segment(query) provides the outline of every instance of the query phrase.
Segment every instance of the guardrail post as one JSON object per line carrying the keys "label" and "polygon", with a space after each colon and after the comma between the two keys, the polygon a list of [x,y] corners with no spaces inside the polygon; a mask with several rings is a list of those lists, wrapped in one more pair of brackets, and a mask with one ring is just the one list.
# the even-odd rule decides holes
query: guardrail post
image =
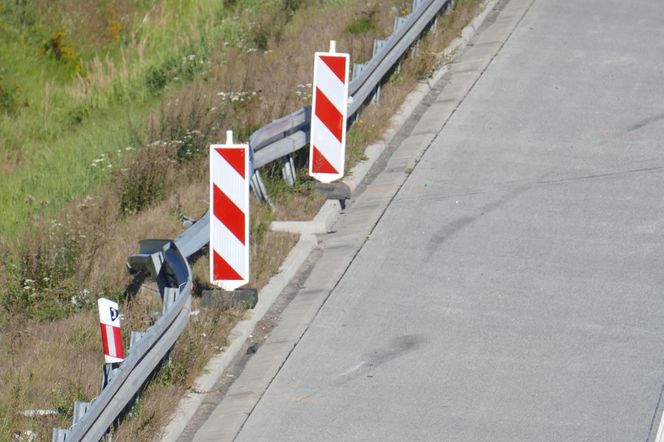
{"label": "guardrail post", "polygon": [[408,16],[398,16],[395,18],[394,29],[395,32],[399,30],[402,26],[408,19]]}
{"label": "guardrail post", "polygon": [[119,367],[119,363],[111,363],[107,364],[104,364],[102,371],[102,390],[109,384],[115,372]]}
{"label": "guardrail post", "polygon": [[380,98],[381,87],[380,84],[379,84],[374,91],[372,98],[372,100],[371,100],[373,104],[377,104],[379,102]]}
{"label": "guardrail post", "polygon": [[75,425],[83,416],[87,411],[90,405],[90,402],[86,402],[76,401],[74,402],[73,413],[73,424]]}
{"label": "guardrail post", "polygon": [[165,313],[171,305],[175,303],[178,292],[179,292],[177,288],[169,287],[164,288],[163,303],[163,313]]}
{"label": "guardrail post", "polygon": [[374,40],[373,45],[373,57],[377,56],[376,55],[385,44],[386,40]]}
{"label": "guardrail post", "polygon": [[352,75],[353,79],[357,78],[362,72],[365,69],[366,65],[367,64],[359,63],[355,63],[353,64],[353,68]]}
{"label": "guardrail post", "polygon": [[140,340],[145,333],[146,332],[131,331],[130,336],[130,341],[129,352],[133,348],[136,343]]}
{"label": "guardrail post", "polygon": [[259,170],[254,170],[250,181],[250,185],[252,190],[259,201],[266,203],[271,204],[271,201],[261,177]]}
{"label": "guardrail post", "polygon": [[67,437],[69,433],[68,429],[57,428],[53,428],[52,433],[52,442],[65,442]]}
{"label": "guardrail post", "polygon": [[296,178],[296,173],[295,169],[292,155],[288,155],[282,158],[282,174],[283,178],[289,186],[294,186]]}

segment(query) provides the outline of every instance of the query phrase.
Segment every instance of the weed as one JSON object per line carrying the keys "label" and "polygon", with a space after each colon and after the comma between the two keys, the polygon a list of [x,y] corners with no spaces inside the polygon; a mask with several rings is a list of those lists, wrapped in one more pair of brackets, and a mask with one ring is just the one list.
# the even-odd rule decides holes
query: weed
{"label": "weed", "polygon": [[85,399],[85,395],[81,388],[71,384],[67,385],[57,384],[51,389],[48,395],[53,408],[62,416],[67,419],[71,419],[73,415],[73,409],[74,401],[80,401]]}
{"label": "weed", "polygon": [[0,75],[0,115],[4,114],[14,116],[19,108],[18,97],[19,88],[14,82]]}
{"label": "weed", "polygon": [[45,223],[25,237],[20,255],[5,266],[10,275],[8,288],[0,300],[4,310],[16,314],[27,314],[40,320],[51,320],[64,317],[71,313],[74,307],[69,301],[69,295],[63,283],[77,271],[81,249],[80,238],[69,223],[53,222]]}
{"label": "weed", "polygon": [[364,157],[364,149],[371,138],[371,127],[367,127],[364,119],[360,118],[355,125],[351,127],[347,134],[347,147],[346,158],[347,166],[349,166],[356,163]]}
{"label": "weed", "polygon": [[168,74],[163,65],[161,66],[150,66],[146,72],[145,77],[145,84],[148,89],[152,94],[156,94],[160,92],[165,88],[169,81]]}
{"label": "weed", "polygon": [[121,188],[119,212],[121,216],[135,214],[146,208],[153,202],[159,200],[164,197],[166,181],[166,176],[164,168],[164,158],[160,155],[164,154],[156,146],[155,148],[142,150],[140,157],[136,159],[123,176],[120,184]]}
{"label": "weed", "polygon": [[84,103],[80,103],[67,112],[67,117],[71,125],[78,125],[82,124],[84,120],[90,116],[90,110],[89,106]]}
{"label": "weed", "polygon": [[163,362],[156,377],[157,382],[163,386],[171,385],[173,383],[174,365],[169,357],[165,362]]}
{"label": "weed", "polygon": [[36,21],[36,14],[32,4],[30,2],[23,0],[5,0],[4,5],[0,6],[0,14],[23,26],[32,26]]}
{"label": "weed", "polygon": [[282,0],[283,2],[283,9],[289,13],[291,15],[295,13],[301,6],[303,2],[303,0]]}
{"label": "weed", "polygon": [[41,51],[45,54],[50,56],[68,66],[71,68],[73,74],[85,75],[81,63],[80,55],[76,50],[63,31],[59,31],[54,33],[42,44]]}
{"label": "weed", "polygon": [[93,337],[93,333],[88,327],[82,326],[73,329],[67,339],[67,342],[73,345],[78,346],[82,345],[89,341]]}
{"label": "weed", "polygon": [[114,4],[108,4],[106,14],[106,19],[107,23],[106,30],[113,40],[117,41],[121,40],[123,31],[125,27],[125,25],[122,20],[119,19],[117,10]]}
{"label": "weed", "polygon": [[346,27],[344,31],[350,34],[358,34],[370,32],[375,30],[375,25],[371,17],[360,18],[355,20],[348,25]]}

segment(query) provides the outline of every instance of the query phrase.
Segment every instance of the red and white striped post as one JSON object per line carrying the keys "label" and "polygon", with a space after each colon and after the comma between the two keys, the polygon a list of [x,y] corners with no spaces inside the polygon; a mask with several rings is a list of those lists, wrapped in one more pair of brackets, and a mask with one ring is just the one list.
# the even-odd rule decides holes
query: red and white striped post
{"label": "red and white striped post", "polygon": [[250,177],[248,144],[233,144],[232,131],[227,131],[226,144],[210,145],[210,282],[225,290],[232,291],[249,282],[249,183]]}
{"label": "red and white striped post", "polygon": [[350,55],[342,53],[336,53],[336,41],[330,41],[330,52],[316,52],[314,63],[313,96],[311,130],[309,173],[313,178],[324,183],[329,183],[343,177],[344,171],[346,136],[348,97],[349,67]]}
{"label": "red and white striped post", "polygon": [[105,298],[99,298],[98,304],[102,341],[104,356],[106,364],[117,364],[122,362],[125,358],[122,340],[119,307],[118,303]]}

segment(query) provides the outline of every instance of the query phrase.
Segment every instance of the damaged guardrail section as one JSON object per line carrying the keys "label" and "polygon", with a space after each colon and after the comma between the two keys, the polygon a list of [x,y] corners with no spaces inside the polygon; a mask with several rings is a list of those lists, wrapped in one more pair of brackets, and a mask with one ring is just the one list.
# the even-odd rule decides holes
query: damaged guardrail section
{"label": "damaged guardrail section", "polygon": [[[191,304],[192,274],[188,260],[208,244],[210,215],[206,214],[174,240],[141,240],[139,253],[129,257],[129,266],[132,270],[146,272],[157,282],[163,305],[163,315],[145,332],[132,332],[129,354],[120,367],[108,373],[107,383],[99,395],[89,403],[77,402],[74,406],[73,426],[68,429],[53,429],[53,442],[96,441],[102,439],[108,430],[132,401],[160,363],[164,359],[187,324]],[[374,42],[374,55],[367,63],[354,65],[353,77],[349,85],[350,102],[348,111],[349,123],[353,122],[359,111],[366,102],[379,96],[381,85],[423,33],[435,23],[439,14],[453,5],[453,0],[415,0],[410,15],[395,18],[395,31],[387,39]],[[251,135],[249,143],[253,170],[251,181],[252,190],[261,201],[270,201],[261,179],[259,169],[272,162],[279,160],[283,163],[284,178],[292,186],[295,176],[292,154],[308,145],[311,119],[311,106],[306,106],[263,127]]]}
{"label": "damaged guardrail section", "polygon": [[150,240],[142,241],[139,253],[129,258],[129,265],[133,270],[147,272],[156,280],[163,302],[163,314],[155,324],[142,333],[133,332],[128,356],[120,367],[108,374],[108,383],[99,396],[89,403],[76,403],[74,408],[73,426],[69,429],[53,429],[53,441],[78,441],[85,440],[96,441],[101,439],[138,392],[158,365],[164,359],[187,324],[190,310],[191,300],[192,278],[188,258],[202,248],[208,240],[203,217],[174,241]]}

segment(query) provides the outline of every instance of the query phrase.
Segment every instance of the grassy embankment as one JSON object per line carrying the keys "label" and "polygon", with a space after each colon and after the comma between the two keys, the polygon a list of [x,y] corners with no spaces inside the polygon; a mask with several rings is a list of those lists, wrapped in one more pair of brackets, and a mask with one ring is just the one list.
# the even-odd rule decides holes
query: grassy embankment
{"label": "grassy embankment", "polygon": [[[153,300],[144,293],[129,299],[122,296],[129,279],[123,265],[140,238],[174,236],[182,229],[177,220],[180,214],[199,216],[206,206],[206,144],[221,139],[226,128],[234,128],[240,139],[271,119],[296,109],[310,100],[311,52],[326,48],[328,39],[337,38],[339,47],[361,61],[369,58],[373,39],[388,35],[395,15],[405,13],[410,2],[394,1],[370,4],[353,0],[339,1],[204,2],[178,1],[109,2],[91,5],[81,2],[14,2],[0,11],[2,34],[12,36],[0,42],[0,61],[14,56],[12,66],[2,65],[0,94],[3,183],[0,198],[10,214],[0,222],[1,240],[11,259],[5,263],[3,282],[11,288],[0,296],[2,302],[0,348],[8,357],[0,367],[0,379],[6,387],[0,393],[0,439],[18,430],[32,429],[46,441],[52,425],[68,426],[73,399],[89,399],[98,392],[100,358],[95,313],[90,308],[99,294],[122,299],[127,328],[142,329],[150,325]],[[240,313],[200,310],[166,364],[139,403],[138,411],[119,428],[117,437],[128,440],[149,439],[209,356],[224,346],[226,332]],[[383,90],[380,107],[368,107],[349,137],[349,163],[359,160],[364,145],[378,136],[389,116],[408,91],[440,61],[440,51],[470,17],[478,0],[457,1],[457,14],[445,18]],[[272,218],[305,218],[315,212],[321,200],[312,196],[308,181],[301,175],[295,189],[286,189],[277,178],[267,180],[276,200],[274,209],[253,204],[252,223],[253,286],[261,286],[273,274],[295,238],[266,231]],[[24,419],[15,411],[28,408],[56,408],[60,415],[41,419]],[[201,259],[195,266],[198,286],[205,284],[206,264]],[[71,23],[86,23],[91,31],[87,34]],[[104,28],[104,37],[94,35]]]}

